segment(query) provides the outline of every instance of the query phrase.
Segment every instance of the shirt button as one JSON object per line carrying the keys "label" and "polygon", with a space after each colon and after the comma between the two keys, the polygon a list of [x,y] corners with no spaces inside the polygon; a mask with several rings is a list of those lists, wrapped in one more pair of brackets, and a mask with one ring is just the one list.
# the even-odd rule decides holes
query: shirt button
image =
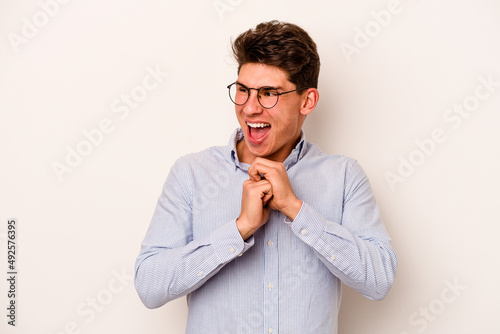
{"label": "shirt button", "polygon": [[336,259],[336,258],[333,254],[330,258],[331,261],[335,261]]}
{"label": "shirt button", "polygon": [[273,244],[273,243],[270,239],[268,242],[268,246],[270,246],[270,248]]}
{"label": "shirt button", "polygon": [[228,250],[232,253],[236,252],[234,251],[236,250],[232,247]]}
{"label": "shirt button", "polygon": [[269,328],[268,331],[268,333],[273,333],[273,329],[271,328]]}
{"label": "shirt button", "polygon": [[302,229],[301,232],[302,235],[306,235],[307,234],[307,230],[306,229]]}
{"label": "shirt button", "polygon": [[203,272],[201,270],[198,274],[199,277],[202,277],[203,276]]}
{"label": "shirt button", "polygon": [[240,257],[244,254],[242,253],[240,253],[239,252],[238,257]]}
{"label": "shirt button", "polygon": [[269,290],[272,290],[273,288],[272,282],[271,284],[270,282],[268,286]]}

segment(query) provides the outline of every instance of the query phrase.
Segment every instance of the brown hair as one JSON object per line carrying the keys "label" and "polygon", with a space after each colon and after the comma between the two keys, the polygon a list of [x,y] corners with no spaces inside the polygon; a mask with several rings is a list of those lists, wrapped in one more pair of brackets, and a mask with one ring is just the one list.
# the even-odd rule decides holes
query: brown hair
{"label": "brown hair", "polygon": [[274,20],[258,24],[254,29],[249,29],[238,36],[234,41],[232,47],[233,53],[235,58],[238,63],[238,74],[242,65],[249,63],[258,63],[277,67],[284,71],[288,74],[288,80],[296,85],[297,89],[306,88],[317,88],[320,65],[320,61],[315,42],[311,38],[305,30],[294,24]]}

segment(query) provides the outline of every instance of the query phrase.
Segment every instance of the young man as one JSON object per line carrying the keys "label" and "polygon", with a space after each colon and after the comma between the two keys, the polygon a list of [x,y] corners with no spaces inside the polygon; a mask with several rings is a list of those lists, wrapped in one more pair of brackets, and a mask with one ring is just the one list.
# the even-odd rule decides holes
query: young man
{"label": "young man", "polygon": [[233,52],[239,64],[237,81],[227,87],[241,127],[234,132],[227,147],[215,147],[180,158],[170,170],[136,263],[135,286],[143,303],[150,308],[159,307],[171,300],[186,295],[189,309],[186,333],[245,333],[324,334],[337,332],[337,318],[341,295],[341,281],[370,298],[378,301],[387,295],[395,279],[397,260],[365,174],[355,160],[341,156],[326,155],[316,146],[306,141],[301,129],[306,116],[314,110],[319,98],[317,87],[320,63],[315,44],[304,30],[293,24],[271,21],[244,32],[234,41]]}

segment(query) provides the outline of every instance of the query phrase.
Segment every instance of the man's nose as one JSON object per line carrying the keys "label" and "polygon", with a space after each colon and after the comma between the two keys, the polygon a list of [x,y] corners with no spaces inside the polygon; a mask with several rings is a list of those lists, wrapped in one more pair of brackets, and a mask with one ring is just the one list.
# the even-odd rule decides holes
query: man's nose
{"label": "man's nose", "polygon": [[256,90],[250,90],[250,95],[247,101],[244,106],[243,110],[246,114],[251,115],[261,113],[263,108],[259,102],[258,97],[258,91]]}

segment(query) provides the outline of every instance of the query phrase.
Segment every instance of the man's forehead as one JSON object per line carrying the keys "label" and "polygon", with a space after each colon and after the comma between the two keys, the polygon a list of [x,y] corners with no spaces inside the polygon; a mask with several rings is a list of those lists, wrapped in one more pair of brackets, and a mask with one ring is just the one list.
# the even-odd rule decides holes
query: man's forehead
{"label": "man's forehead", "polygon": [[255,87],[268,86],[284,88],[294,84],[288,80],[287,73],[277,67],[269,65],[252,63],[242,65],[240,69],[238,77],[237,82],[245,86],[250,87]]}

